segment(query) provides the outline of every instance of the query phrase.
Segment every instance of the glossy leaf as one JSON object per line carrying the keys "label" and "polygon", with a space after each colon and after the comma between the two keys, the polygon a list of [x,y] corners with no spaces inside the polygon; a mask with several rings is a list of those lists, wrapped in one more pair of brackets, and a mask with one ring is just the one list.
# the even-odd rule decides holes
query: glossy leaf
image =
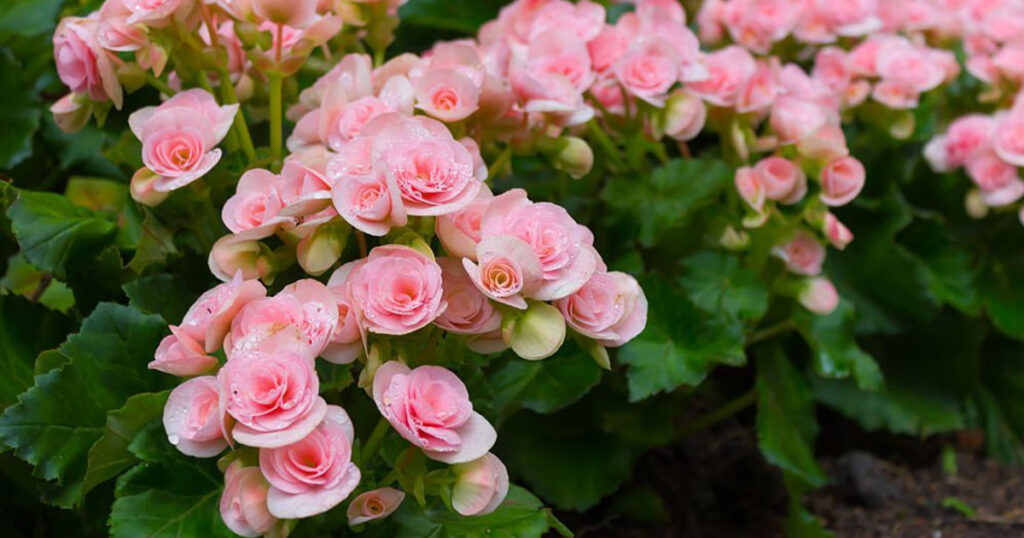
{"label": "glossy leaf", "polygon": [[695,304],[706,311],[713,312],[725,311],[731,315],[745,319],[756,320],[763,316],[767,309],[769,296],[767,288],[758,280],[757,275],[740,267],[736,255],[713,251],[703,251],[688,258],[682,262],[684,270],[680,283]]}
{"label": "glossy leaf", "polygon": [[392,515],[396,525],[395,532],[391,536],[398,538],[417,538],[429,536],[439,538],[538,538],[545,536],[550,527],[549,519],[551,515],[543,506],[539,499],[521,487],[512,485],[504,502],[492,513],[484,516],[464,517],[450,510],[440,503],[433,504],[423,509],[410,499],[403,503],[399,511]]}
{"label": "glossy leaf", "polygon": [[601,370],[594,360],[574,342],[567,341],[555,356],[541,361],[528,361],[517,358],[511,358],[489,377],[494,391],[494,406],[501,411],[520,405],[525,408],[541,413],[551,413],[576,401],[589,391],[601,379]]}
{"label": "glossy leaf", "polygon": [[8,295],[0,295],[0,408],[4,408],[15,402],[18,396],[33,385],[34,363],[36,356],[44,350],[57,345],[62,341],[71,324],[66,317],[39,304],[33,304],[21,297]]}
{"label": "glossy leaf", "polygon": [[803,310],[796,312],[793,318],[798,328],[812,349],[814,369],[818,375],[830,378],[840,379],[852,376],[856,380],[858,387],[864,390],[876,390],[882,385],[882,375],[875,360],[858,346],[853,333],[855,319],[852,306],[846,301],[841,301],[839,307],[829,315],[822,316]]}

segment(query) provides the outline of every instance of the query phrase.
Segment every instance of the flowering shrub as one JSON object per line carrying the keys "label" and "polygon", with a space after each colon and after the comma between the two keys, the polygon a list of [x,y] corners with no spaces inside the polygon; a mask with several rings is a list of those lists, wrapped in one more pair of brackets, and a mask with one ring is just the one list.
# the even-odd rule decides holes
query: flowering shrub
{"label": "flowering shrub", "polygon": [[[793,499],[828,479],[814,459],[815,404],[831,407],[866,428],[918,434],[984,427],[993,455],[1020,459],[1019,367],[1008,359],[1024,340],[1021,228],[1003,223],[1024,217],[1024,144],[1018,35],[1024,9],[1013,0],[790,1],[780,0],[487,1],[473,10],[431,1],[191,0],[49,2],[38,11],[23,0],[0,10],[1,77],[12,86],[11,140],[0,140],[0,165],[14,180],[0,186],[7,267],[0,299],[0,333],[10,340],[0,440],[46,481],[44,500],[67,509],[112,494],[108,528],[113,536],[325,536],[348,526],[374,536],[571,534],[547,507],[584,511],[620,489],[640,453],[708,428],[755,403],[760,452],[782,472]],[[787,533],[812,536],[821,526],[794,501]],[[44,67],[33,67],[45,39],[53,45]],[[950,368],[938,368],[921,348],[938,355]]]}

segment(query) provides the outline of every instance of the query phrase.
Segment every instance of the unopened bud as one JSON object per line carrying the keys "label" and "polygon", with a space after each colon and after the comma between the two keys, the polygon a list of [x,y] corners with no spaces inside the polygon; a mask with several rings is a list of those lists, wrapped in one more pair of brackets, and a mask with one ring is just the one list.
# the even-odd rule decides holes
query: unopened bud
{"label": "unopened bud", "polygon": [[799,293],[798,298],[799,302],[808,310],[820,315],[828,315],[838,307],[839,297],[835,287],[828,279],[821,277],[816,277],[806,280],[803,287]]}
{"label": "unopened bud", "polygon": [[73,133],[82,129],[88,121],[92,112],[92,106],[87,97],[83,95],[77,95],[72,93],[65,96],[52,105],[50,110],[53,115],[54,121],[61,130],[68,133]]}
{"label": "unopened bud", "polygon": [[990,208],[985,202],[981,193],[978,189],[971,189],[967,194],[965,198],[965,208],[966,212],[971,218],[980,220],[988,214]]}
{"label": "unopened bud", "polygon": [[136,172],[131,179],[129,189],[132,198],[141,204],[152,207],[155,207],[164,201],[170,193],[166,192],[157,191],[153,188],[160,176],[156,174],[147,168],[143,167]]}
{"label": "unopened bud", "polygon": [[546,358],[554,354],[561,346],[567,333],[564,319],[557,308],[549,304],[541,302],[531,302],[526,311],[515,317],[504,320],[502,330],[504,340],[519,357],[528,360],[538,360]]}

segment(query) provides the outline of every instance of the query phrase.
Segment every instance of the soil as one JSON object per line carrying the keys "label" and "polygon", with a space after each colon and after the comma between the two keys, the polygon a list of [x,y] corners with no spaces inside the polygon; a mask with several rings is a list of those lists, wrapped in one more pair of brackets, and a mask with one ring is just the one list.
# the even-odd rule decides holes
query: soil
{"label": "soil", "polygon": [[[824,428],[818,444],[819,461],[831,478],[829,485],[806,496],[803,504],[839,538],[1024,538],[1024,468],[987,459],[980,448],[983,442],[978,433],[921,438],[864,432],[850,422],[829,413],[820,420]],[[758,451],[752,414],[748,413],[677,444],[649,452],[639,459],[632,481],[624,490],[652,490],[662,499],[665,509],[660,518],[628,519],[619,499],[612,498],[584,514],[557,514],[581,538],[609,537],[764,538],[781,537],[788,500],[778,471],[765,462]],[[941,455],[944,446],[956,448],[956,473],[943,472]]]}

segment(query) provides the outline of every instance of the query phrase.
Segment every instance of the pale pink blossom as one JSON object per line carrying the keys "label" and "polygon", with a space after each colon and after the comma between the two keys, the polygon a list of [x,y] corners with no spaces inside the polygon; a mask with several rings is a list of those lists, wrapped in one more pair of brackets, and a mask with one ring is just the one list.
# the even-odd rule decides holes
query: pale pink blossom
{"label": "pale pink blossom", "polygon": [[172,390],[164,407],[163,416],[163,423],[169,442],[186,455],[204,458],[216,456],[226,448],[227,444],[222,431],[223,413],[220,402],[221,396],[217,378],[210,376],[191,378]]}
{"label": "pale pink blossom", "polygon": [[335,331],[338,320],[338,312],[332,296],[324,284],[312,279],[303,279],[289,285],[274,297],[256,299],[245,305],[232,320],[231,329],[224,342],[228,358],[255,351],[268,354],[280,351],[291,352],[312,359],[322,352]]}
{"label": "pale pink blossom", "polygon": [[441,257],[436,260],[442,271],[444,299],[448,306],[445,310],[435,321],[436,325],[452,333],[472,335],[483,335],[501,329],[501,315],[480,291],[468,275],[461,262],[453,258]]}
{"label": "pale pink blossom", "polygon": [[306,163],[294,156],[286,160],[282,168],[277,187],[283,205],[278,211],[279,215],[286,217],[302,217],[316,214],[331,205],[331,185],[325,177],[325,171],[322,164],[318,167]]}
{"label": "pale pink blossom", "polygon": [[455,484],[452,489],[452,507],[460,514],[464,516],[477,516],[492,513],[504,500],[507,495],[509,486],[509,479],[507,469],[500,459],[488,452],[479,458],[469,462],[461,463],[452,466],[456,476]]}
{"label": "pale pink blossom", "polygon": [[476,261],[476,247],[481,239],[481,226],[483,217],[494,196],[486,185],[483,185],[476,199],[464,209],[437,217],[435,225],[436,233],[442,245],[447,253],[456,258],[467,258]]}
{"label": "pale pink blossom", "polygon": [[397,510],[405,498],[405,493],[394,488],[384,487],[365,492],[354,498],[349,505],[346,511],[349,525],[354,526],[361,525],[368,522],[385,518]]}
{"label": "pale pink blossom", "polygon": [[155,352],[154,360],[147,364],[149,368],[177,376],[195,376],[207,372],[217,365],[217,359],[206,354],[202,344],[191,337],[178,327],[172,325],[169,330],[173,333],[163,339]]}
{"label": "pale pink blossom", "polygon": [[455,122],[467,118],[477,110],[481,94],[480,89],[473,80],[457,70],[448,68],[431,70],[415,81],[414,85],[417,107],[433,117],[445,122]]}
{"label": "pale pink blossom", "polygon": [[486,454],[496,441],[496,432],[487,420],[473,409],[466,387],[458,377],[447,369],[436,366],[421,366],[411,370],[399,361],[390,361],[378,368],[373,381],[373,398],[380,412],[403,438],[422,450],[431,459],[451,464],[469,462]]}
{"label": "pale pink blossom", "polygon": [[831,116],[829,110],[819,104],[788,95],[784,95],[775,100],[771,112],[770,123],[775,132],[779,137],[781,143],[795,143],[819,129],[830,121]]}
{"label": "pale pink blossom", "polygon": [[433,322],[446,308],[443,293],[441,269],[434,260],[411,248],[398,245],[387,245],[374,248],[365,259],[357,262],[349,277],[348,290],[360,316],[361,324],[368,331],[380,334],[399,335],[411,333]]}
{"label": "pale pink blossom", "polygon": [[925,148],[925,156],[934,170],[941,172],[947,172],[959,167],[974,157],[991,148],[992,135],[995,129],[996,123],[991,117],[979,114],[969,114],[959,118],[951,123],[945,134],[938,136],[928,143]]}
{"label": "pale pink blossom", "polygon": [[244,467],[240,460],[235,460],[226,468],[224,479],[225,485],[219,504],[219,511],[222,519],[227,527],[236,534],[248,538],[255,538],[270,532],[277,520],[267,509],[267,495],[269,486],[258,467]]}
{"label": "pale pink blossom", "polygon": [[981,197],[986,205],[995,207],[1009,205],[1024,197],[1024,182],[1020,179],[1016,167],[1005,162],[994,153],[985,153],[972,159],[966,163],[966,170],[968,175],[981,190]]}
{"label": "pale pink blossom", "polygon": [[392,176],[380,167],[364,175],[344,175],[335,185],[332,192],[333,205],[343,219],[358,230],[373,236],[384,236],[394,227],[404,226],[408,219],[399,189]]}
{"label": "pale pink blossom", "polygon": [[821,173],[821,200],[828,206],[839,206],[847,204],[860,193],[865,183],[866,173],[863,165],[855,157],[847,156],[832,160],[827,164]]}
{"label": "pale pink blossom", "polygon": [[1024,113],[1009,113],[996,124],[992,141],[993,149],[999,157],[1008,163],[1017,167],[1024,167]]}
{"label": "pale pink blossom", "polygon": [[127,20],[127,24],[143,23],[150,28],[163,28],[170,24],[176,16],[187,16],[196,4],[188,0],[123,0],[125,5],[131,13]]}
{"label": "pale pink blossom", "polygon": [[524,297],[532,297],[537,291],[541,283],[542,269],[540,260],[529,244],[513,236],[500,234],[486,236],[476,247],[476,263],[464,257],[463,266],[473,284],[486,296],[501,303],[520,309],[528,307]]}
{"label": "pale pink blossom", "polygon": [[327,285],[334,300],[338,311],[336,328],[322,355],[327,361],[338,364],[346,364],[355,360],[363,349],[363,338],[357,313],[347,287],[348,276],[356,264],[347,264],[331,275]]}
{"label": "pale pink blossom", "polygon": [[120,109],[123,99],[123,92],[111,59],[97,40],[97,15],[89,18],[69,17],[61,20],[53,35],[54,58],[59,79],[75,93],[88,95],[91,100],[99,102],[109,100],[113,102],[116,108]]}
{"label": "pale pink blossom", "polygon": [[766,198],[790,204],[798,202],[806,191],[806,176],[801,168],[794,162],[781,157],[768,157],[758,162],[755,168],[763,183]]}
{"label": "pale pink blossom", "polygon": [[352,461],[352,445],[354,438],[354,429],[350,418],[340,406],[327,406],[322,422],[305,437],[283,446],[261,448],[259,454],[260,468],[270,485],[267,500],[268,511],[277,518],[290,519],[305,518],[325,512],[341,503],[357,486],[361,477],[360,471]]}
{"label": "pale pink blossom", "polygon": [[737,191],[749,207],[757,213],[761,213],[764,209],[764,205],[766,200],[766,191],[764,179],[759,171],[752,167],[741,167],[736,172],[734,178],[735,187]]}
{"label": "pale pink blossom", "polygon": [[626,54],[616,62],[614,70],[617,79],[630,94],[656,106],[663,106],[665,94],[680,77],[679,68],[680,61],[670,43],[657,37],[641,37],[634,42]]}
{"label": "pale pink blossom", "polygon": [[798,300],[804,307],[810,311],[820,315],[827,315],[834,311],[838,305],[839,301],[839,297],[835,287],[828,279],[821,277],[816,277],[808,280],[798,295]]}
{"label": "pale pink blossom", "polygon": [[646,325],[647,315],[647,300],[637,281],[630,275],[620,272],[596,272],[582,288],[572,295],[554,302],[569,326],[581,334],[595,340],[602,345],[609,347],[619,347],[641,333]]}
{"label": "pale pink blossom", "polygon": [[225,336],[230,329],[231,321],[241,308],[251,301],[266,296],[266,288],[257,280],[244,280],[241,273],[235,273],[231,280],[217,286],[201,295],[186,313],[178,329],[191,338],[204,344],[207,353],[211,353],[220,348]]}
{"label": "pale pink blossom", "polygon": [[804,232],[798,232],[796,236],[788,242],[773,248],[772,253],[784,262],[788,270],[794,273],[802,275],[813,276],[820,273],[825,257],[825,249],[815,238]]}
{"label": "pale pink blossom", "polygon": [[248,231],[254,237],[260,238],[272,235],[279,228],[288,224],[294,224],[294,220],[280,214],[283,204],[281,197],[279,177],[266,169],[250,169],[243,174],[238,182],[235,194],[225,202],[221,213],[224,224],[233,234]]}
{"label": "pale pink blossom", "polygon": [[715,106],[728,107],[734,105],[740,91],[744,84],[757,71],[757,64],[755,60],[747,50],[738,46],[730,46],[711,53],[706,56],[704,63],[709,73],[705,80],[688,83],[687,88]]}
{"label": "pale pink blossom", "polygon": [[854,238],[851,231],[831,213],[826,213],[822,225],[822,232],[833,246],[842,251]]}

